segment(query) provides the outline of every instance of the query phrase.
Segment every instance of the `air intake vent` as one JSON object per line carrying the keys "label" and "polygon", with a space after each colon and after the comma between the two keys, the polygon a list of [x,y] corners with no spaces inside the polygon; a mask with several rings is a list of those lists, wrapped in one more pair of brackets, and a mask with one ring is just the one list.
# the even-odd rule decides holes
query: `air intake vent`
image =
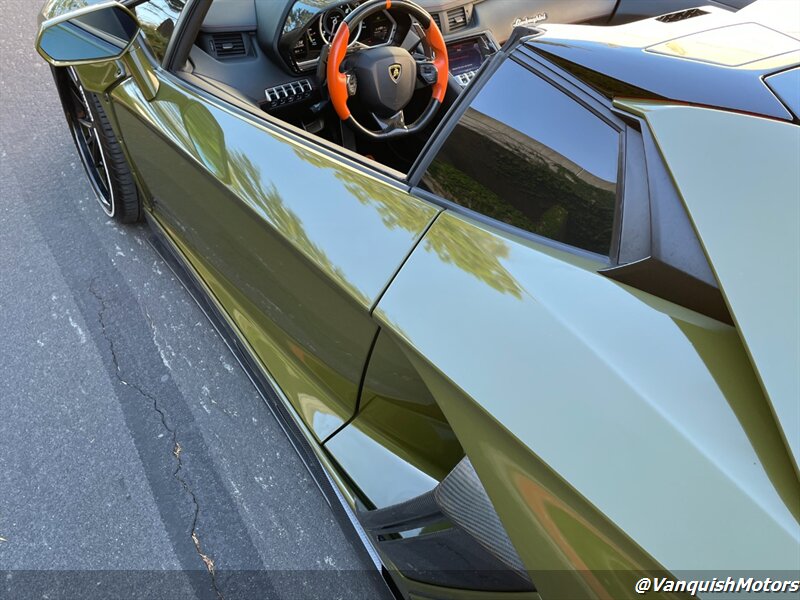
{"label": "air intake vent", "polygon": [[466,6],[462,6],[457,8],[447,11],[448,31],[451,32],[467,27],[469,19],[468,18]]}
{"label": "air intake vent", "polygon": [[247,53],[244,40],[242,34],[238,33],[224,33],[220,34],[216,34],[211,37],[211,48],[214,55],[219,58],[227,58],[245,56]]}
{"label": "air intake vent", "polygon": [[438,13],[433,13],[432,16],[433,19],[438,28],[441,30],[441,21],[440,17]]}
{"label": "air intake vent", "polygon": [[663,15],[656,18],[656,20],[665,23],[671,23],[707,14],[709,12],[695,8]]}

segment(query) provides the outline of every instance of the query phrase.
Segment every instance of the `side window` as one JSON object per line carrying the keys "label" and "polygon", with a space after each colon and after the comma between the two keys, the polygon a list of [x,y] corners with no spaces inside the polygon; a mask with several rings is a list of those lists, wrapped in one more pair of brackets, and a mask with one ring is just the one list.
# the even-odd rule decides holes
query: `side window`
{"label": "side window", "polygon": [[163,60],[167,46],[174,31],[174,27],[185,4],[185,0],[149,0],[136,6],[134,10],[141,25],[142,31],[151,49],[159,62]]}
{"label": "side window", "polygon": [[608,256],[616,205],[616,187],[620,150],[620,132],[572,98],[519,64],[508,60],[491,78],[475,98],[441,148],[421,180],[430,192],[492,218],[563,243]]}

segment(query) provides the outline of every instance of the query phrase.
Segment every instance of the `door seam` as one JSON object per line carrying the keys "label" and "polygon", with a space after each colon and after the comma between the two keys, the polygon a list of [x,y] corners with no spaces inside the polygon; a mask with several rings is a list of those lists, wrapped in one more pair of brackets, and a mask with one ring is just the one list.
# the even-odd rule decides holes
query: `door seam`
{"label": "door seam", "polygon": [[369,310],[369,315],[373,316],[374,312],[381,300],[409,259],[413,254],[441,214],[446,211],[440,208],[421,232],[413,243],[411,247],[406,255],[391,275],[381,291],[377,296]]}

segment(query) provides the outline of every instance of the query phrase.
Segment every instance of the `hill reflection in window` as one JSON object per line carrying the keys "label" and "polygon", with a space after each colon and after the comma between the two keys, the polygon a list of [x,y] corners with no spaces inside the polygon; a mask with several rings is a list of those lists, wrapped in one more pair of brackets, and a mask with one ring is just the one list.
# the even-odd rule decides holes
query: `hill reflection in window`
{"label": "hill reflection in window", "polygon": [[421,181],[431,192],[487,216],[542,236],[607,256],[610,247],[616,202],[616,186],[619,152],[619,132],[570,97],[518,64],[508,61],[492,77],[457,124]]}

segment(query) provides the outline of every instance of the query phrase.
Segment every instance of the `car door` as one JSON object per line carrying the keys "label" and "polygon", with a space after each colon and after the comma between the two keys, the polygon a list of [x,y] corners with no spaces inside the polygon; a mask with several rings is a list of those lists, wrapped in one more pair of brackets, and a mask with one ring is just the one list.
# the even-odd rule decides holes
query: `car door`
{"label": "car door", "polygon": [[[119,130],[150,202],[149,213],[192,266],[317,439],[322,442],[351,417],[357,408],[359,381],[378,329],[369,314],[382,292],[439,209],[408,194],[400,183],[332,152],[274,122],[262,120],[208,95],[154,65],[152,57],[140,47],[132,49],[147,58],[136,63],[145,75],[125,80],[111,91]],[[157,90],[150,99],[140,82],[150,81]]]}
{"label": "car door", "polygon": [[[525,235],[566,260],[595,271],[609,267],[618,203],[617,181],[623,147],[623,124],[595,100],[592,110],[531,70],[522,61],[527,59],[521,49],[509,56],[497,55],[491,68],[476,80],[461,104],[450,113],[416,174],[414,193],[446,207],[380,300],[374,316],[381,319],[388,301],[396,297],[399,282],[408,281],[408,273],[421,256],[430,255],[468,275],[468,282],[515,299],[525,296],[504,263],[509,247],[502,234]],[[386,321],[366,372],[358,417],[325,443],[328,451],[358,485],[367,507],[384,508],[432,490],[463,457],[462,443],[455,439],[432,394],[414,373],[414,368],[402,351],[404,331],[397,323]],[[448,311],[440,306],[432,329],[455,323],[452,316],[459,313],[466,330],[478,326],[486,316],[479,313],[471,298],[459,298]],[[436,283],[420,279],[416,289],[426,291],[442,288]],[[471,320],[459,308],[469,303],[477,311]],[[386,486],[383,479],[390,474],[396,485]],[[482,222],[498,235],[490,235],[478,224]],[[474,292],[487,300],[493,295],[484,291]],[[485,304],[486,312],[493,315],[492,301]],[[536,110],[532,112],[529,98],[536,98]],[[498,353],[502,351],[502,340],[496,339]],[[431,313],[422,313],[420,319],[428,319]],[[446,228],[449,235],[437,235]]]}

